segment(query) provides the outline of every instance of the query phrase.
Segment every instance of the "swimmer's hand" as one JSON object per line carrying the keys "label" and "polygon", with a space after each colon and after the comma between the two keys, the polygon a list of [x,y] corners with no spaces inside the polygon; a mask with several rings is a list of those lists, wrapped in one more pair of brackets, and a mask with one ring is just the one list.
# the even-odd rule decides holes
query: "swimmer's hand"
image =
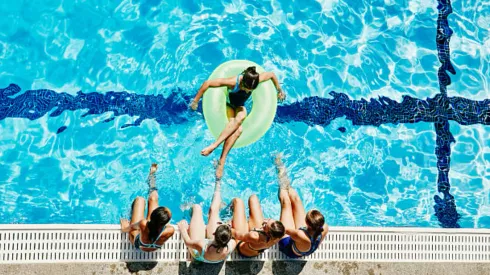
{"label": "swimmer's hand", "polygon": [[183,231],[187,232],[189,228],[189,226],[186,220],[183,220],[178,223],[178,227],[180,232],[185,232]]}
{"label": "swimmer's hand", "polygon": [[198,107],[198,102],[194,100],[189,104],[189,106],[192,110],[196,111]]}
{"label": "swimmer's hand", "polygon": [[279,91],[278,89],[277,97],[280,102],[283,102],[285,100],[286,96],[286,95],[282,90],[281,88]]}
{"label": "swimmer's hand", "polygon": [[126,219],[121,218],[120,220],[121,230],[123,232],[130,232],[131,227],[129,221]]}

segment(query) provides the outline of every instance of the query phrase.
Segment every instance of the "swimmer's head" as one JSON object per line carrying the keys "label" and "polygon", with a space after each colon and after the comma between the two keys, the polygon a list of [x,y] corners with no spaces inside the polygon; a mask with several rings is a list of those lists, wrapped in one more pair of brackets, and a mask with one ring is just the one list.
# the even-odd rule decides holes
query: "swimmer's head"
{"label": "swimmer's head", "polygon": [[271,220],[269,222],[268,220],[266,227],[268,230],[268,234],[274,239],[278,239],[282,238],[285,234],[285,228],[281,221]]}
{"label": "swimmer's head", "polygon": [[324,216],[317,210],[310,210],[306,215],[306,223],[308,227],[314,231],[315,231],[314,239],[316,239],[323,231],[323,229],[325,222]]}
{"label": "swimmer's head", "polygon": [[240,88],[244,90],[249,91],[256,89],[259,83],[259,75],[256,71],[256,66],[251,66],[253,67],[249,67],[242,72],[243,77],[241,82],[240,84]]}
{"label": "swimmer's head", "polygon": [[158,207],[151,213],[150,220],[147,225],[147,226],[149,230],[149,236],[150,240],[154,242],[158,236],[165,225],[170,221],[171,217],[171,212],[168,208],[164,207]]}
{"label": "swimmer's head", "polygon": [[214,241],[213,245],[217,250],[218,254],[223,248],[227,247],[228,242],[230,241],[232,237],[232,233],[231,228],[228,224],[222,224],[217,227],[217,228],[214,234]]}

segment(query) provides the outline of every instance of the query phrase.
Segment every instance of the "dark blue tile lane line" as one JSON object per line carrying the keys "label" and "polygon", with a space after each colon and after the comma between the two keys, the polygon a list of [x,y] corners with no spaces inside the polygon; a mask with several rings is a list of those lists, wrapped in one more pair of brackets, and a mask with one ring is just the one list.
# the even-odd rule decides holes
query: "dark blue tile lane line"
{"label": "dark blue tile lane line", "polygon": [[[437,178],[438,192],[442,194],[442,198],[438,195],[434,195],[435,204],[434,206],[435,214],[442,227],[449,228],[460,228],[458,221],[461,216],[457,211],[454,197],[450,193],[449,173],[450,169],[451,143],[455,143],[455,139],[450,131],[450,127],[448,119],[449,113],[454,114],[453,109],[443,108],[443,116],[435,123],[436,137],[436,146],[435,151],[437,158],[438,180]],[[452,83],[448,71],[452,74],[456,74],[455,69],[450,60],[450,49],[449,44],[453,31],[449,26],[448,17],[452,12],[451,0],[438,0],[438,13],[436,39],[436,45],[438,54],[438,58],[441,64],[438,70],[438,79],[440,88],[441,102],[443,106],[451,106],[447,97],[447,87]],[[456,105],[465,107],[464,100],[460,100]],[[466,110],[467,111],[459,114],[465,115],[475,110]],[[488,114],[482,116],[483,119],[489,120]],[[467,116],[465,121],[470,120]]]}
{"label": "dark blue tile lane line", "polygon": [[[450,0],[439,0],[436,41],[438,55],[441,65],[438,74],[441,92],[433,98],[420,99],[405,95],[400,103],[387,97],[367,100],[351,100],[347,94],[330,92],[331,98],[308,97],[293,103],[278,106],[275,123],[301,122],[311,125],[327,126],[336,118],[344,117],[355,125],[366,125],[379,126],[385,124],[392,124],[426,122],[434,123],[437,136],[436,145],[438,176],[438,190],[443,197],[435,196],[435,214],[442,227],[459,227],[458,220],[460,216],[457,212],[454,197],[450,194],[449,171],[451,150],[450,146],[454,139],[450,131],[448,121],[452,120],[462,125],[473,125],[477,124],[490,125],[490,100],[476,101],[459,97],[448,97],[446,92],[451,80],[447,72],[455,73],[449,57],[449,42],[452,32],[448,24],[447,17],[452,11]],[[125,115],[136,117],[135,121],[121,127],[139,126],[145,119],[153,119],[163,125],[179,124],[196,119],[186,106],[191,98],[190,93],[179,89],[171,90],[169,98],[158,95],[142,95],[126,92],[88,93],[78,92],[75,96],[46,89],[29,90],[19,95],[21,88],[14,83],[8,87],[0,90],[0,120],[7,118],[27,118],[33,121],[47,114],[52,117],[61,115],[64,111],[87,110],[82,117],[112,112],[113,116],[103,122],[111,122],[116,116]],[[66,126],[61,126],[56,133],[61,133],[66,130]],[[338,131],[345,132],[345,127],[339,127]]]}
{"label": "dark blue tile lane line", "polygon": [[[55,117],[61,115],[64,111],[87,110],[82,116],[102,114],[108,112],[112,112],[114,116],[127,115],[138,117],[133,123],[123,125],[122,128],[133,126],[138,126],[146,119],[154,119],[160,124],[166,125],[179,124],[188,121],[187,104],[190,100],[191,96],[181,96],[182,92],[179,88],[172,91],[170,97],[165,98],[161,95],[142,95],[125,92],[112,92],[102,93],[94,92],[88,93],[78,92],[76,96],[65,93],[58,93],[54,91],[46,89],[34,90],[28,90],[20,95],[21,89],[17,84],[12,84],[4,89],[0,89],[0,121],[8,117],[15,118],[26,118],[33,120],[40,118],[50,112],[49,117]],[[104,120],[109,123],[114,117]],[[18,96],[12,97],[17,94]]]}
{"label": "dark blue tile lane line", "polygon": [[[379,99],[357,100],[350,99],[348,95],[342,93],[330,92],[331,98],[308,97],[293,103],[278,106],[275,122],[279,123],[302,122],[311,125],[327,126],[335,119],[343,117],[351,121],[353,125],[364,125],[379,126],[385,124],[393,124],[427,122],[433,123],[451,120],[463,125],[473,125],[477,124],[490,125],[490,99],[479,101],[458,97],[449,97],[439,94],[432,98],[420,99],[405,95],[400,103],[382,95]],[[160,95],[143,95],[125,92],[89,93],[78,92],[75,96],[46,89],[36,90],[28,90],[16,96],[21,90],[19,86],[14,83],[5,88],[0,88],[0,120],[7,118],[24,118],[35,120],[49,113],[50,117],[60,116],[64,111],[87,110],[82,116],[95,115],[112,112],[114,116],[103,122],[111,122],[115,116],[128,115],[136,118],[133,123],[123,125],[122,128],[140,125],[145,119],[153,119],[163,125],[181,124],[194,119],[187,105],[192,97],[188,95],[184,95],[184,91],[177,89],[167,98]]]}
{"label": "dark blue tile lane line", "polygon": [[437,28],[436,41],[438,56],[438,58],[442,65],[440,67],[438,71],[438,76],[440,88],[442,94],[447,94],[447,86],[451,84],[451,80],[447,72],[448,70],[452,75],[456,74],[455,69],[450,60],[450,49],[449,44],[451,35],[453,34],[453,30],[449,26],[447,18],[452,12],[451,0],[438,0],[438,5],[437,7],[438,11]]}
{"label": "dark blue tile lane line", "polygon": [[285,123],[293,121],[303,122],[309,125],[320,125],[325,126],[330,124],[336,118],[344,117],[348,120],[352,121],[352,125],[364,125],[379,126],[383,124],[392,124],[426,122],[432,123],[451,120],[463,125],[472,125],[479,124],[490,125],[490,99],[480,101],[476,101],[459,97],[449,97],[439,94],[432,98],[425,99],[420,99],[409,96],[403,96],[402,101],[398,102],[386,97],[382,96],[377,99],[371,99],[368,101],[364,99],[358,100],[352,100],[347,95],[342,93],[330,92],[331,98],[308,97],[296,102],[278,107],[277,114],[275,121],[281,123]]}

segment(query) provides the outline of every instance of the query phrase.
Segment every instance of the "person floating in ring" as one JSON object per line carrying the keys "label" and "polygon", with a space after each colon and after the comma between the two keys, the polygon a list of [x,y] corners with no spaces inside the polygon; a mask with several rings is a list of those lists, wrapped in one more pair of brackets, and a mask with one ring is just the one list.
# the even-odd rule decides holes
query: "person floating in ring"
{"label": "person floating in ring", "polygon": [[191,109],[196,110],[198,106],[198,102],[206,91],[211,87],[226,87],[228,92],[226,100],[226,109],[228,122],[216,140],[201,151],[201,155],[206,156],[210,155],[220,144],[224,142],[223,150],[216,169],[216,178],[221,179],[226,158],[230,150],[241,135],[243,131],[242,124],[247,116],[247,111],[244,105],[261,82],[272,80],[277,91],[277,99],[283,101],[286,96],[282,90],[278,80],[274,72],[268,72],[258,73],[255,66],[250,66],[241,73],[236,76],[206,80],[202,85],[190,105]]}

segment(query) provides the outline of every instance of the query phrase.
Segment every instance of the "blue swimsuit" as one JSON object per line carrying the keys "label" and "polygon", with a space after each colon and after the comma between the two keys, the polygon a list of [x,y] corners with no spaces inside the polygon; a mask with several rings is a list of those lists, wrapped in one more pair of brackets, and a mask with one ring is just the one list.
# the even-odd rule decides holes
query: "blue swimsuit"
{"label": "blue swimsuit", "polygon": [[159,249],[163,246],[156,244],[156,243],[160,238],[166,228],[165,226],[153,243],[147,244],[142,242],[139,234],[136,236],[134,241],[134,245],[136,248],[141,250],[140,247],[151,249]]}
{"label": "blue swimsuit", "polygon": [[282,239],[279,243],[279,247],[280,251],[287,255],[288,257],[293,258],[301,258],[301,257],[310,255],[317,249],[320,244],[322,239],[322,235],[321,234],[314,240],[312,236],[310,236],[308,232],[306,227],[302,227],[298,229],[304,231],[307,236],[309,237],[311,245],[309,250],[305,252],[299,251],[295,244],[294,240],[289,236]]}
{"label": "blue swimsuit", "polygon": [[243,90],[240,89],[239,76],[240,78],[241,74],[237,76],[236,84],[233,90],[229,90],[228,98],[228,102],[227,102],[230,107],[235,108],[239,107],[244,106],[246,101],[251,97],[252,92],[247,92]]}
{"label": "blue swimsuit", "polygon": [[[213,261],[211,260],[207,260],[204,256],[208,246],[214,241],[211,239],[205,239],[205,244],[200,254],[199,251],[195,249],[192,249],[192,253],[191,254],[193,258],[197,261],[203,262],[206,263],[214,264],[222,262],[227,259],[226,258],[222,260]],[[229,249],[228,246],[225,248]],[[229,254],[231,251],[228,252],[228,253]]]}

